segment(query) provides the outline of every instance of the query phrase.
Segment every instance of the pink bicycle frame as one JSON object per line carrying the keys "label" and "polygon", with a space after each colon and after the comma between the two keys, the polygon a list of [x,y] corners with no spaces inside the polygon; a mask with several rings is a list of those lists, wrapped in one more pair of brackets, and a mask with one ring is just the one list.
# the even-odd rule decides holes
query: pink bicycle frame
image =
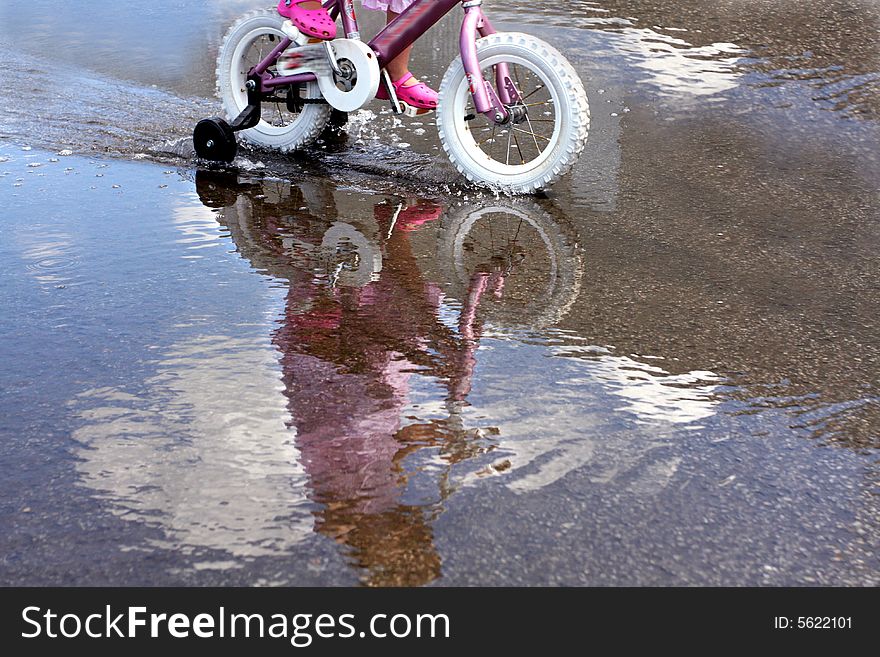
{"label": "pink bicycle frame", "polygon": [[[460,32],[460,48],[463,64],[476,110],[496,123],[503,123],[510,117],[505,106],[520,98],[504,64],[500,64],[495,67],[497,94],[490,84],[484,80],[477,55],[476,38],[494,34],[495,30],[481,9],[482,0],[417,0],[371,40],[368,44],[375,53],[381,69],[430,29],[457,5],[462,4],[465,13]],[[261,77],[261,91],[270,93],[273,89],[316,79],[311,73],[281,77],[271,77],[266,72],[280,54],[293,43],[286,38],[250,73]],[[353,0],[328,0],[323,4],[333,18],[341,17],[345,38],[360,38]],[[281,0],[280,6],[289,5],[290,0]]]}

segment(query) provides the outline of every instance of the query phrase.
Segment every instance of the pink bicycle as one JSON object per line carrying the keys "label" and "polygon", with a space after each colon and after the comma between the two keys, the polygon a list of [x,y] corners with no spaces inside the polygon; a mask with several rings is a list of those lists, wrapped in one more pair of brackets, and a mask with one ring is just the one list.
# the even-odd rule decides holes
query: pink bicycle
{"label": "pink bicycle", "polygon": [[584,148],[589,127],[589,109],[583,85],[572,65],[552,46],[526,33],[497,33],[481,8],[482,0],[418,0],[367,44],[361,40],[352,0],[328,0],[323,4],[334,20],[341,19],[343,37],[323,41],[306,37],[283,15],[291,0],[281,0],[277,9],[259,10],[245,15],[230,28],[219,49],[216,86],[228,120],[213,118],[200,121],[194,132],[195,153],[205,159],[229,162],[237,155],[236,132],[253,144],[286,152],[307,147],[318,138],[336,112],[353,112],[374,100],[381,84],[395,113],[413,115],[422,112],[399,101],[385,66],[460,3],[465,11],[460,33],[460,55],[451,63],[440,86],[436,121],[442,146],[455,167],[472,183],[518,193],[529,193],[548,188],[569,170]]}

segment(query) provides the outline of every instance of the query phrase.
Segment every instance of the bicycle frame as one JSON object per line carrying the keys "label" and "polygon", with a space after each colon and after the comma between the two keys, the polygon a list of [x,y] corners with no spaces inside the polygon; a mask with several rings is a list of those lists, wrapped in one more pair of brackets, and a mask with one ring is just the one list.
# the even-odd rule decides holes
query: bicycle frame
{"label": "bicycle frame", "polygon": [[[476,111],[487,116],[494,123],[504,123],[510,117],[505,105],[519,98],[504,64],[495,67],[497,93],[483,79],[476,48],[476,38],[494,34],[495,30],[481,9],[482,0],[417,0],[368,43],[376,55],[380,68],[384,67],[437,23],[458,4],[463,5],[464,15],[460,33],[460,50]],[[260,77],[260,92],[269,93],[277,88],[315,80],[313,72],[290,76],[272,77],[266,71],[293,42],[285,37],[278,46],[248,74]],[[353,0],[327,0],[323,5],[334,19],[340,16],[346,38],[361,39]],[[289,5],[292,0],[281,0],[281,4]]]}

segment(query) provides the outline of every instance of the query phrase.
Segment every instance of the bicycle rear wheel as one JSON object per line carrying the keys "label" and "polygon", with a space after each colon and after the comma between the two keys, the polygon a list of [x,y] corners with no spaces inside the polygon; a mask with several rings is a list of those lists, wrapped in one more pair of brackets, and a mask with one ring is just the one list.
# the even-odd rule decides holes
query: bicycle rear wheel
{"label": "bicycle rear wheel", "polygon": [[[233,120],[247,105],[248,99],[245,84],[248,72],[277,46],[285,36],[282,30],[283,19],[275,9],[254,11],[244,16],[231,27],[220,47],[217,66],[217,91],[229,120]],[[331,107],[324,103],[301,103],[299,110],[295,109],[298,103],[277,102],[263,103],[260,122],[253,128],[240,133],[248,142],[286,152],[307,146],[316,140],[330,121]],[[307,82],[302,92],[306,100],[321,100],[321,95],[316,82]],[[291,90],[287,93],[298,93],[300,90]]]}
{"label": "bicycle rear wheel", "polygon": [[442,145],[454,165],[470,182],[517,193],[531,193],[550,187],[571,168],[584,148],[589,127],[589,108],[583,84],[570,63],[553,47],[530,35],[518,33],[499,33],[477,40],[477,53],[484,79],[496,86],[496,66],[504,63],[521,98],[509,106],[516,118],[505,125],[497,125],[474,109],[466,73],[460,57],[450,65],[441,84],[437,122]]}

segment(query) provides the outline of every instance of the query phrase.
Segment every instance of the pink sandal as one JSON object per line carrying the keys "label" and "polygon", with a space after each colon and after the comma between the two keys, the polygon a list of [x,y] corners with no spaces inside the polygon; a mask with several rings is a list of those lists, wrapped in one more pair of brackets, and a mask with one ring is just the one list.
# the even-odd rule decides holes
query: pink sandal
{"label": "pink sandal", "polygon": [[290,19],[295,26],[305,35],[320,39],[332,39],[336,37],[337,31],[337,26],[335,22],[330,16],[327,10],[323,8],[315,9],[305,9],[299,6],[308,0],[280,0],[278,7],[278,12]]}
{"label": "pink sandal", "polygon": [[[424,83],[420,82],[414,85],[404,86],[407,81],[413,77],[413,73],[409,72],[398,80],[392,82],[397,96],[400,101],[414,108],[428,110],[433,110],[437,108],[438,102],[438,93],[429,87]],[[375,98],[383,100],[389,100],[388,94],[383,86],[381,86]]]}

